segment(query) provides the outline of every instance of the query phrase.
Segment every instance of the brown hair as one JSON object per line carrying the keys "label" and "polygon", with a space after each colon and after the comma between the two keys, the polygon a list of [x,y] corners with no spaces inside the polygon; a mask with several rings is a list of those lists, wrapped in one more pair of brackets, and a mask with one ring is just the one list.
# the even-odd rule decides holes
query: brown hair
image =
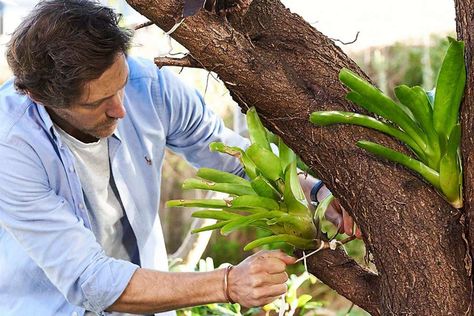
{"label": "brown hair", "polygon": [[58,107],[68,107],[81,97],[85,83],[97,78],[115,62],[118,53],[126,53],[130,45],[132,31],[119,27],[120,16],[111,9],[103,6],[97,2],[89,0],[45,0],[38,4],[13,33],[7,49],[7,61],[15,76],[14,82],[17,90],[23,94],[28,94],[36,101],[47,106]]}

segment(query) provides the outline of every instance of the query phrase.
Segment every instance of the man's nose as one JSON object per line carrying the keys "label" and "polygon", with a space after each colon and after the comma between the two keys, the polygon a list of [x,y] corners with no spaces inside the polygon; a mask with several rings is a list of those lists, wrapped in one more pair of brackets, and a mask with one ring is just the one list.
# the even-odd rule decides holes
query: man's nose
{"label": "man's nose", "polygon": [[120,94],[116,94],[109,102],[108,107],[106,113],[108,117],[116,119],[121,119],[125,117],[126,113],[126,111],[124,107],[122,98]]}

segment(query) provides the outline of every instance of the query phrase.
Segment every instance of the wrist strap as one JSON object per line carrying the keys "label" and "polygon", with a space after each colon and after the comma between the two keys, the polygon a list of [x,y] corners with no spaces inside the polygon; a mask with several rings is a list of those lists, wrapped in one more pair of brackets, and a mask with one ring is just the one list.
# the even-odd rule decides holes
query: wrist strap
{"label": "wrist strap", "polygon": [[235,303],[230,297],[229,293],[228,278],[230,272],[234,267],[233,265],[229,265],[225,268],[224,277],[224,294],[226,301],[232,304],[236,304]]}
{"label": "wrist strap", "polygon": [[323,181],[318,179],[312,188],[310,192],[310,198],[312,202],[319,203],[318,198],[317,200],[317,195],[319,191],[322,187],[325,184],[322,182]]}

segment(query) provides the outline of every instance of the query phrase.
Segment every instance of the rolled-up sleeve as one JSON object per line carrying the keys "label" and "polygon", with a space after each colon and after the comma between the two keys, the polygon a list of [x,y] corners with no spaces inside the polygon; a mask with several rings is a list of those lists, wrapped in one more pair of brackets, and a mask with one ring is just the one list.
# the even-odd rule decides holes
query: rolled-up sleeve
{"label": "rolled-up sleeve", "polygon": [[160,84],[165,112],[163,125],[167,126],[167,144],[169,148],[176,152],[182,154],[194,167],[209,167],[219,169],[243,176],[244,173],[242,167],[237,159],[225,154],[210,152],[209,145],[212,142],[222,142],[230,146],[237,146],[245,149],[250,144],[248,140],[231,130],[226,128],[221,118],[214,113],[206,106],[202,97],[195,89],[189,87],[183,83],[173,74],[165,69],[159,71]]}
{"label": "rolled-up sleeve", "polygon": [[76,215],[70,203],[51,189],[45,169],[35,151],[25,142],[19,140],[0,143],[0,156],[2,163],[0,171],[0,223],[13,237],[23,249],[44,272],[49,279],[70,303],[95,312],[101,312],[114,303],[124,290],[138,267],[132,263],[107,257],[90,230],[85,227],[82,219]]}

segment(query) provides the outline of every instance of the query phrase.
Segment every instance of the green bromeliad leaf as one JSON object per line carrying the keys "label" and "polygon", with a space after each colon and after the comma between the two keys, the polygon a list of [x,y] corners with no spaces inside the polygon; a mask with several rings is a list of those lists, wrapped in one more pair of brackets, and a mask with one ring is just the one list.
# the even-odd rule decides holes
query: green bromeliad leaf
{"label": "green bromeliad leaf", "polygon": [[296,161],[294,161],[288,165],[285,174],[285,186],[284,195],[285,203],[288,209],[288,213],[292,214],[305,215],[309,215],[308,203],[307,202],[299,181],[298,174],[296,167]]}
{"label": "green bromeliad leaf", "polygon": [[267,133],[265,128],[262,123],[254,107],[252,107],[246,112],[247,118],[247,123],[250,139],[252,144],[257,144],[261,147],[267,150],[271,151],[270,144],[267,137]]}
{"label": "green bromeliad leaf", "polygon": [[281,234],[279,235],[264,237],[260,238],[251,242],[244,247],[244,251],[248,251],[260,246],[280,242],[285,242],[294,246],[300,249],[312,249],[316,247],[316,244],[314,240],[310,240],[298,237],[288,234]]}
{"label": "green bromeliad leaf", "polygon": [[459,109],[464,92],[466,77],[466,71],[464,57],[464,43],[450,38],[450,44],[440,70],[437,81],[434,102],[433,120],[435,129],[441,137],[447,140],[452,130],[458,121]]}
{"label": "green bromeliad leaf", "polygon": [[263,147],[258,144],[252,144],[246,151],[249,158],[253,161],[256,166],[257,170],[266,178],[270,180],[275,181],[282,178],[283,174],[281,166],[280,158],[276,155],[270,150]]}
{"label": "green bromeliad leaf", "polygon": [[377,114],[398,125],[403,130],[423,149],[426,147],[426,136],[416,123],[412,119],[409,115],[405,114],[410,110],[406,109],[402,110],[402,106],[398,104],[385,95],[379,90],[366,81],[361,78],[354,73],[347,69],[342,69],[339,76],[340,80],[347,86],[353,90],[352,92],[348,93],[347,98],[365,108],[370,112]]}

